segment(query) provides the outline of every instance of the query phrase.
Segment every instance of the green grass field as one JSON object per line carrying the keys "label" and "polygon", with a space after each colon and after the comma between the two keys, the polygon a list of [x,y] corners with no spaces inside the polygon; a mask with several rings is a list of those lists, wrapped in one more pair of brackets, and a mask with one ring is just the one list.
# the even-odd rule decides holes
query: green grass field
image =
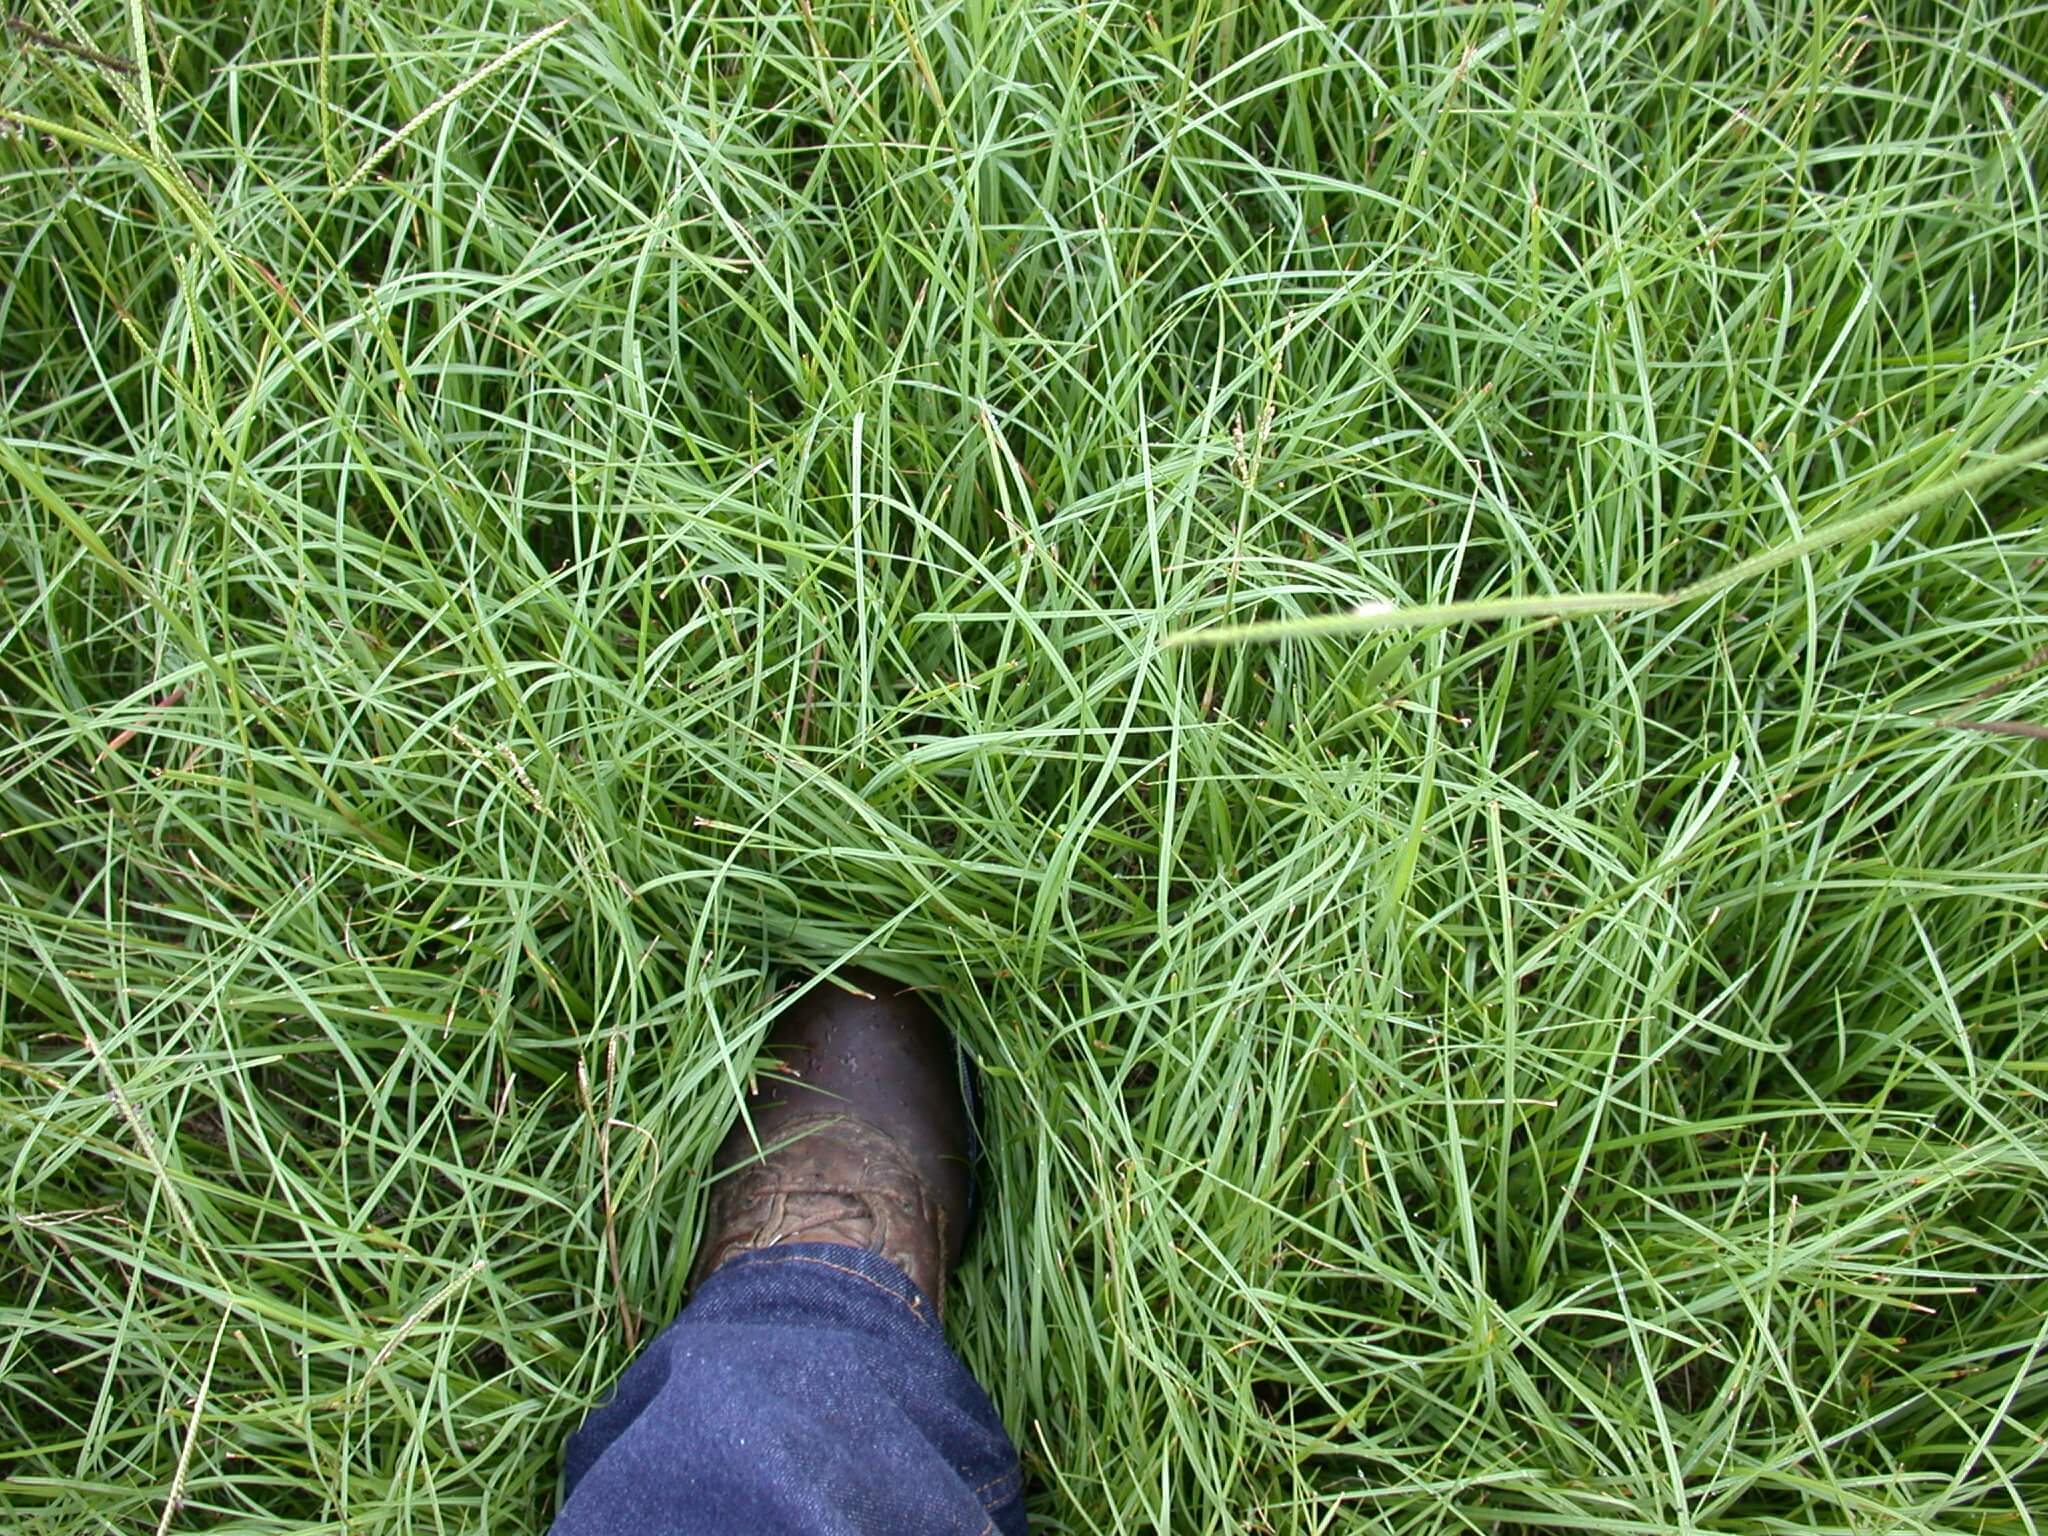
{"label": "green grass field", "polygon": [[626,0],[26,1],[0,37],[0,1516],[8,1532],[540,1532],[563,1436],[683,1297],[704,1165],[791,981],[850,958],[924,985],[982,1065],[993,1197],[948,1322],[1018,1439],[1044,1532],[1998,1533],[2048,1530],[2048,482],[2036,436],[2048,430],[2048,7],[2004,0],[1530,4],[809,0],[663,10]]}

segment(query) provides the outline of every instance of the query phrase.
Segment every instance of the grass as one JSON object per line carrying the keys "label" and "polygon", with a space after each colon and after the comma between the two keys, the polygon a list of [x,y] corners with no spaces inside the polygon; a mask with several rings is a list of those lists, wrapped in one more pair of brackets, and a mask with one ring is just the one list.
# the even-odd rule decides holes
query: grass
{"label": "grass", "polygon": [[854,957],[925,986],[983,1066],[994,1196],[948,1322],[1015,1433],[1045,1532],[2040,1532],[2048,1486],[2048,476],[2030,442],[2048,428],[2047,9],[2002,3],[1563,5],[831,0],[666,11],[629,0],[27,4],[0,38],[0,1516],[18,1532],[540,1531],[564,1434],[683,1295],[702,1166],[791,980]]}

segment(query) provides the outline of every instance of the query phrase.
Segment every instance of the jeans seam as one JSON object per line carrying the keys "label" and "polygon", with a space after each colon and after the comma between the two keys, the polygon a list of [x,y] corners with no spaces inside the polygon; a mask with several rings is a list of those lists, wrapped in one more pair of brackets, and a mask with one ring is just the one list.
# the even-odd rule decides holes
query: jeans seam
{"label": "jeans seam", "polygon": [[[993,1524],[993,1512],[1015,1498],[1021,1486],[1021,1468],[1011,1468],[973,1489],[973,1494],[981,1504]],[[988,1490],[1001,1488],[999,1495],[990,1497]]]}
{"label": "jeans seam", "polygon": [[799,1254],[772,1256],[758,1253],[748,1259],[749,1266],[780,1265],[794,1263],[808,1263],[858,1279],[902,1305],[921,1322],[925,1320],[920,1303],[905,1298],[896,1291],[856,1269],[810,1255]]}

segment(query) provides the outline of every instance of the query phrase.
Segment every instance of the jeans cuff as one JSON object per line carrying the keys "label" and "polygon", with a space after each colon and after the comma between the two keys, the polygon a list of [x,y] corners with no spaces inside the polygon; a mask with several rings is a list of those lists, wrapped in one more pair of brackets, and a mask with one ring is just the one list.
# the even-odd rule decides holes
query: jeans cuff
{"label": "jeans cuff", "polygon": [[[813,1316],[822,1310],[837,1313],[831,1320],[843,1326],[886,1327],[900,1317],[939,1331],[937,1308],[901,1268],[876,1253],[848,1245],[828,1243],[783,1243],[743,1251],[724,1261],[699,1285],[686,1314],[692,1322],[756,1321],[756,1315],[799,1306]],[[833,1297],[844,1302],[843,1308],[824,1305]]]}

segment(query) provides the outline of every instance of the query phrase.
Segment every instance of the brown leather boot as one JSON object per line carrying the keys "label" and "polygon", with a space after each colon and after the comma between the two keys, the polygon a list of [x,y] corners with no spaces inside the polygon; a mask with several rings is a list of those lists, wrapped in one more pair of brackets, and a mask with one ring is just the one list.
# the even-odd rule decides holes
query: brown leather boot
{"label": "brown leather boot", "polygon": [[849,972],[841,980],[862,989],[857,993],[820,981],[786,1010],[768,1035],[762,1074],[741,1118],[715,1155],[712,1193],[693,1286],[736,1253],[786,1242],[839,1242],[878,1253],[903,1269],[936,1307],[942,1305],[944,1282],[964,1243],[970,1196],[968,1119],[955,1044],[939,1020],[906,988],[867,973]]}

